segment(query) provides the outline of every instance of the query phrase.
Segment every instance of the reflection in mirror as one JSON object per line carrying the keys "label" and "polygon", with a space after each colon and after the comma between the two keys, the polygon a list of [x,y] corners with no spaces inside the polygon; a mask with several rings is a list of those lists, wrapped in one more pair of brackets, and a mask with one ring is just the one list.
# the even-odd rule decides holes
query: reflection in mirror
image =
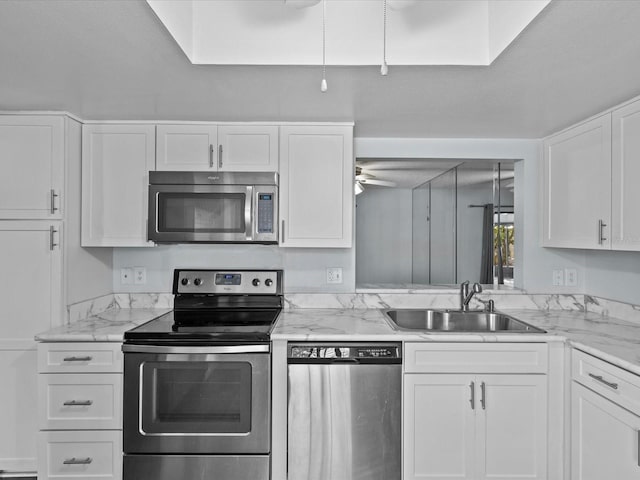
{"label": "reflection in mirror", "polygon": [[466,280],[488,284],[513,285],[514,242],[513,211],[514,161],[499,160],[357,159],[356,191],[362,190],[356,197],[356,283],[358,288],[397,288],[424,285],[451,285]]}

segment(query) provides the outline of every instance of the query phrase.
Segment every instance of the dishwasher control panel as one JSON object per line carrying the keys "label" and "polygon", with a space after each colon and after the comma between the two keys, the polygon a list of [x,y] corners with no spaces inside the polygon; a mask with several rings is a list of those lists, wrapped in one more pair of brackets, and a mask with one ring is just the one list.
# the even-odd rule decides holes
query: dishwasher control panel
{"label": "dishwasher control panel", "polygon": [[313,343],[297,343],[288,345],[288,356],[289,360],[309,361],[318,360],[334,360],[338,361],[342,360],[347,361],[351,360],[356,361],[360,359],[367,360],[377,360],[402,359],[401,343],[360,344],[356,343],[345,344],[341,343],[332,344],[326,343],[321,344]]}

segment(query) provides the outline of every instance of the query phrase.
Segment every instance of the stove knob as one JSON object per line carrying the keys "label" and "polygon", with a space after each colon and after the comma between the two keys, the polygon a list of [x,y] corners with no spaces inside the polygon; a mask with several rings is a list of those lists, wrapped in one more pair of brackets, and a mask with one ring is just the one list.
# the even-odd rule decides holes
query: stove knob
{"label": "stove knob", "polygon": [[183,286],[187,286],[189,283],[189,279],[185,277],[186,278],[182,278],[181,283]]}
{"label": "stove knob", "polygon": [[195,280],[194,278],[194,285],[199,286],[202,284],[202,280],[200,278],[196,278]]}
{"label": "stove knob", "polygon": [[253,286],[258,287],[260,284],[260,280],[258,278],[254,278],[252,282]]}
{"label": "stove knob", "polygon": [[265,286],[270,287],[273,283],[272,279],[266,279],[265,282]]}

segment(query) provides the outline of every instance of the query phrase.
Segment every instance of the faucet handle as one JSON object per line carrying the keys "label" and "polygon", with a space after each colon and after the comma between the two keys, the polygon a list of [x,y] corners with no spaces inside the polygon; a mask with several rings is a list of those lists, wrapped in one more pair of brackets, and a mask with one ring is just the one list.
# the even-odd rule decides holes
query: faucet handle
{"label": "faucet handle", "polygon": [[478,301],[482,303],[484,306],[484,311],[488,313],[494,313],[495,311],[495,304],[494,300],[490,299],[487,301],[478,298]]}

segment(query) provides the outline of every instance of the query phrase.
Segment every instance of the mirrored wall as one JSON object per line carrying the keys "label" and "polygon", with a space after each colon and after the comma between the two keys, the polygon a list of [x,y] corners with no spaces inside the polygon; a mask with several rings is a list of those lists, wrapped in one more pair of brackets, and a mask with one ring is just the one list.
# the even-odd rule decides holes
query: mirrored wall
{"label": "mirrored wall", "polygon": [[403,160],[396,164],[388,159],[358,161],[362,192],[356,196],[356,283],[359,288],[398,287],[421,285],[453,285],[466,280],[488,284],[512,284],[515,254],[513,221],[514,187],[514,162],[501,160],[446,161],[421,159]]}

